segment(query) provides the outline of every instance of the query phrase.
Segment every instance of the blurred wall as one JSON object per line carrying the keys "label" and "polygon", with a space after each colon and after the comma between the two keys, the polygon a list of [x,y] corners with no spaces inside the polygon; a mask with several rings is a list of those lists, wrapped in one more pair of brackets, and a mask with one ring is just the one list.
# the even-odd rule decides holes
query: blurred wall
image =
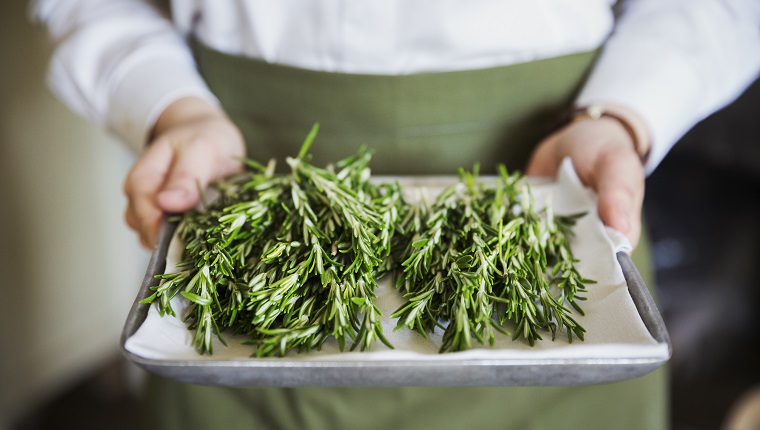
{"label": "blurred wall", "polygon": [[121,181],[134,158],[129,150],[69,111],[51,96],[44,83],[50,47],[42,30],[28,22],[26,1],[0,2],[0,368],[0,428],[54,394],[98,364],[119,354],[119,334],[147,263],[147,253],[139,248],[136,239],[122,223],[125,201],[121,192]]}

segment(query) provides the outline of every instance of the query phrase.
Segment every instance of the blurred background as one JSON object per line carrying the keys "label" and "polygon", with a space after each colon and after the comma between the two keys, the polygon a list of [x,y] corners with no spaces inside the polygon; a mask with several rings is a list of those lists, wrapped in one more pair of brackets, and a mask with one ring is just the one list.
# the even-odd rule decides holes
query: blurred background
{"label": "blurred background", "polygon": [[[121,192],[121,181],[135,157],[127,148],[72,113],[54,99],[43,84],[50,50],[42,32],[27,21],[25,1],[0,2],[0,179],[4,185],[0,187],[0,271],[2,275],[0,323],[0,430],[136,428],[136,412],[142,372],[125,362],[119,352],[119,334],[144,272],[148,256],[121,221],[125,202]],[[756,327],[760,326],[760,259],[758,214],[760,210],[760,84],[755,84],[734,104],[704,121],[683,138],[648,181],[645,212],[652,235],[661,309],[673,341],[671,415],[673,429],[717,429],[735,415],[739,404],[760,382],[760,344]]]}
{"label": "blurred background", "polygon": [[[25,1],[0,2],[0,184],[0,272],[2,277],[0,323],[0,428],[74,428],[64,425],[50,425],[45,416],[46,407],[64,401],[84,382],[96,378],[92,399],[76,407],[67,404],[65,415],[87,419],[88,415],[113,414],[102,407],[110,396],[128,396],[130,386],[121,382],[135,378],[126,377],[118,349],[120,332],[146,267],[147,256],[122,221],[125,202],[121,192],[121,182],[134,158],[128,149],[70,112],[51,96],[44,83],[49,55],[48,43],[42,32],[28,21]],[[106,428],[101,425],[84,425],[79,428]]]}
{"label": "blurred background", "polygon": [[[754,424],[747,429],[760,429],[760,392],[751,391],[760,387],[760,296],[760,82],[756,81],[737,101],[695,126],[674,148],[647,181],[645,211],[653,243],[660,307],[673,344],[673,356],[670,363],[672,386],[672,416],[675,429],[718,429],[732,416],[742,413],[754,413]],[[751,406],[743,403],[751,393],[755,396]]]}

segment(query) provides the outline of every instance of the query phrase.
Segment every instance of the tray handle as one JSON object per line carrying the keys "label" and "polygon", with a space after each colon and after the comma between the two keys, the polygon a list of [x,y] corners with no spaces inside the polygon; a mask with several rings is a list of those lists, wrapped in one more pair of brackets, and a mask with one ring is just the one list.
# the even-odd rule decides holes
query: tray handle
{"label": "tray handle", "polygon": [[641,276],[631,258],[627,253],[621,251],[617,253],[617,258],[628,286],[630,295],[647,329],[655,340],[660,343],[664,343],[668,345],[669,356],[672,355],[672,347],[667,330],[654,300]]}

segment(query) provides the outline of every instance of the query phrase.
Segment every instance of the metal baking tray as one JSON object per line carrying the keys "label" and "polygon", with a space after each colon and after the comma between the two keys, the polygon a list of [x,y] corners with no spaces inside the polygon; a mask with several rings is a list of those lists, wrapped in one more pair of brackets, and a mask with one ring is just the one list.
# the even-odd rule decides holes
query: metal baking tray
{"label": "metal baking tray", "polygon": [[186,383],[227,386],[280,386],[285,387],[308,386],[510,386],[585,385],[620,381],[644,375],[658,368],[668,360],[671,354],[670,339],[652,296],[629,256],[623,252],[616,253],[631,298],[645,329],[659,348],[660,353],[644,357],[599,357],[578,355],[546,358],[473,358],[465,355],[460,358],[454,353],[448,353],[445,360],[432,356],[428,359],[396,359],[364,360],[359,353],[351,353],[350,359],[341,359],[318,357],[306,360],[298,356],[266,358],[212,359],[208,357],[168,359],[145,358],[130,351],[126,346],[127,340],[137,332],[146,319],[150,305],[142,305],[138,302],[151,294],[150,287],[156,284],[155,275],[164,273],[167,263],[167,252],[177,226],[165,219],[161,225],[157,245],[152,254],[143,281],[125,324],[121,340],[122,349],[127,358],[150,372]]}

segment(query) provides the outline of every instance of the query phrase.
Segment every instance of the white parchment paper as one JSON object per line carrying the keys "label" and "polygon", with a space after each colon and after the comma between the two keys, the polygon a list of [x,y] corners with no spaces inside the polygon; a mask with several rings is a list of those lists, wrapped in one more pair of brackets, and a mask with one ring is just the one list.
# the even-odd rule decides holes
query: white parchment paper
{"label": "white parchment paper", "polygon": [[[581,303],[586,316],[575,315],[576,319],[587,330],[585,340],[568,343],[566,335],[558,335],[556,341],[551,341],[551,333],[541,334],[544,339],[531,348],[524,340],[512,341],[509,337],[499,334],[494,348],[481,346],[474,340],[476,347],[468,351],[438,354],[442,333],[440,329],[426,339],[415,332],[406,329],[394,332],[396,321],[389,317],[405,301],[393,287],[388,276],[380,282],[376,303],[383,314],[383,332],[396,349],[389,349],[378,341],[371,351],[357,352],[340,352],[336,341],[328,341],[321,350],[304,354],[290,353],[286,360],[348,361],[475,360],[615,359],[668,359],[668,345],[657,343],[646,329],[628,292],[625,280],[615,255],[619,250],[630,250],[630,245],[623,235],[605,227],[597,216],[594,194],[582,186],[575,173],[569,160],[564,161],[556,181],[533,186],[533,192],[537,202],[550,202],[556,214],[572,214],[584,211],[588,214],[578,221],[573,246],[574,253],[581,261],[578,267],[583,276],[598,281],[588,286],[588,300]],[[250,357],[255,347],[241,344],[244,338],[226,335],[227,347],[215,338],[212,355],[198,355],[192,344],[194,331],[190,331],[179,318],[167,316],[162,318],[153,304],[145,321],[135,334],[126,341],[125,349],[136,355],[151,360],[258,360]],[[167,256],[167,270],[171,270],[178,260],[181,249],[174,240]],[[178,296],[172,304],[180,316],[186,304],[185,299]]]}

